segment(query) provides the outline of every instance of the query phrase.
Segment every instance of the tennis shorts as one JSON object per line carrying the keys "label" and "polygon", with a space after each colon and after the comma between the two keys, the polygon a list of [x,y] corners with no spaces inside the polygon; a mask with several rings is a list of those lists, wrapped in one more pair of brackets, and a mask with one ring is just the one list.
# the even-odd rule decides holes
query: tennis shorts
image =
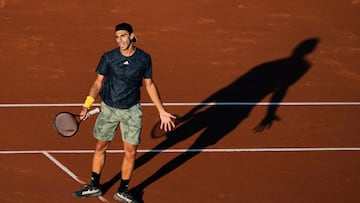
{"label": "tennis shorts", "polygon": [[119,109],[111,107],[102,102],[101,105],[101,111],[98,116],[94,127],[93,134],[96,139],[100,140],[109,141],[113,141],[116,131],[116,130],[119,125],[123,141],[132,144],[136,145],[140,144],[140,136],[142,128],[142,111],[140,103],[137,104],[127,109]]}

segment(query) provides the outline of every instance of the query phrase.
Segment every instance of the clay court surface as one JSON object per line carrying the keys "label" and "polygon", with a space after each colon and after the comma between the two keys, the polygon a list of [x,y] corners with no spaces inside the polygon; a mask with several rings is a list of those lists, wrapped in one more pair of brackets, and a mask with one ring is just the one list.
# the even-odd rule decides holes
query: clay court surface
{"label": "clay court surface", "polygon": [[[82,124],[77,135],[67,140],[59,136],[52,129],[52,118],[59,111],[79,112],[95,74],[95,69],[102,53],[116,47],[113,35],[114,25],[124,21],[131,23],[138,38],[136,45],[152,55],[154,78],[168,111],[180,115],[196,111],[192,118],[181,124],[171,136],[152,140],[149,133],[159,117],[145,91],[143,91],[143,134],[135,172],[130,186],[141,202],[152,203],[282,202],[360,202],[360,172],[360,59],[360,0],[300,0],[294,1],[204,0],[186,1],[164,0],[147,1],[143,0],[114,0],[100,1],[0,0],[0,69],[0,127],[1,131],[0,172],[0,203],[71,202],[114,202],[112,197],[118,186],[119,171],[122,158],[122,145],[119,134],[111,146],[101,180],[105,194],[101,198],[75,199],[70,193],[80,188],[82,181],[89,182],[92,151],[96,142],[91,135],[94,117]],[[253,130],[273,107],[278,107],[269,114],[281,117],[269,128],[255,134]],[[304,46],[315,50],[301,53],[303,57],[294,59],[295,48],[313,38],[316,43]]]}

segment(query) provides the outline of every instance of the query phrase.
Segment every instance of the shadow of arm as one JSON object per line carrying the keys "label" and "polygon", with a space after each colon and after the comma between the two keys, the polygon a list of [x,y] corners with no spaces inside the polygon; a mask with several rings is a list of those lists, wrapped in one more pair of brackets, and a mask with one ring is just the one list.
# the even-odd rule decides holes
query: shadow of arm
{"label": "shadow of arm", "polygon": [[287,92],[287,86],[285,87],[281,87],[277,89],[274,93],[272,97],[268,108],[267,113],[260,123],[252,130],[256,133],[262,132],[263,130],[271,128],[272,125],[274,121],[280,121],[280,117],[276,115],[276,112],[279,107],[280,103],[283,99],[285,96]]}

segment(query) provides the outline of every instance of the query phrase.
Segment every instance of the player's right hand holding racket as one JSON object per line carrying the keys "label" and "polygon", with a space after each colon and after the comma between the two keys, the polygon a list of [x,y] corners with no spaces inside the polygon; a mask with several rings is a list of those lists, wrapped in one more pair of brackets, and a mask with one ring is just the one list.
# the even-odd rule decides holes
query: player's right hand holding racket
{"label": "player's right hand holding racket", "polygon": [[[99,108],[95,108],[95,109],[89,111],[89,109],[85,108],[83,108],[79,115],[80,120],[84,121],[85,120],[89,118],[90,116],[95,114],[99,112],[100,112]],[[99,110],[96,110],[97,109]]]}
{"label": "player's right hand holding racket", "polygon": [[53,120],[53,126],[56,132],[60,135],[64,137],[71,137],[77,133],[80,125],[82,121],[87,119],[90,115],[93,115],[101,111],[98,107],[88,112],[85,110],[82,111],[83,115],[76,115],[69,112],[61,112],[55,115],[54,119]]}

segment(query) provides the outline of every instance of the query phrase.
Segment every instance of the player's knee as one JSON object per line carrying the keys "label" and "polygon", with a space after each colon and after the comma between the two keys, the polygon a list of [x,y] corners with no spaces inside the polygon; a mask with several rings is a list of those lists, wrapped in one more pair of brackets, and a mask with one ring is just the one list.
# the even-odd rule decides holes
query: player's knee
{"label": "player's knee", "polygon": [[96,149],[95,147],[96,152],[105,152],[107,149],[110,143],[105,141],[98,141],[96,145]]}
{"label": "player's knee", "polygon": [[131,160],[135,160],[136,156],[136,147],[125,147],[124,150],[124,154],[126,159]]}

